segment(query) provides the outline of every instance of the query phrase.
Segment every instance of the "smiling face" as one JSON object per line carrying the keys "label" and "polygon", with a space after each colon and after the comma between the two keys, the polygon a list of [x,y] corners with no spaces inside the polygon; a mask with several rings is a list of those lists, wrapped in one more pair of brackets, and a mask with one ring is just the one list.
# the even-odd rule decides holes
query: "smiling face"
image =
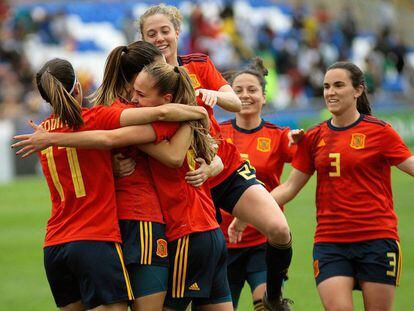
{"label": "smiling face", "polygon": [[177,60],[177,46],[179,31],[175,29],[173,23],[169,20],[167,16],[162,14],[155,14],[146,18],[143,24],[143,38],[144,40],[153,44],[162,52],[166,59],[168,63],[172,64],[176,64]]}
{"label": "smiling face", "polygon": [[347,70],[335,68],[327,71],[325,75],[324,82],[324,97],[326,105],[328,109],[333,115],[338,116],[342,115],[353,110],[357,110],[356,106],[357,98],[362,95],[363,90],[363,86],[361,85],[356,88],[352,85],[352,80],[350,79],[350,75]]}
{"label": "smiling face", "polygon": [[133,87],[133,93],[132,102],[136,103],[144,107],[153,107],[162,105],[171,102],[172,96],[171,94],[161,95],[159,94],[158,90],[154,87],[155,83],[154,78],[148,74],[147,70],[142,70],[138,75],[135,80]]}
{"label": "smiling face", "polygon": [[265,96],[261,85],[255,75],[244,73],[237,76],[234,80],[232,86],[233,90],[242,102],[242,110],[237,114],[244,115],[260,115],[262,107],[265,102]]}

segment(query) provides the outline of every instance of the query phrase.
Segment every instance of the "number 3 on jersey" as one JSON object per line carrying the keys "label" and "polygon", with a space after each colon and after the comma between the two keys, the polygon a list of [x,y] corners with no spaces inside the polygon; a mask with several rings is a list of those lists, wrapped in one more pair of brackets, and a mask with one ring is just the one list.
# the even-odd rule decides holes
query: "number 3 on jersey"
{"label": "number 3 on jersey", "polygon": [[330,171],[329,174],[330,177],[339,177],[341,176],[340,157],[340,153],[329,153],[329,158],[333,160],[334,161],[330,162],[330,166],[334,168],[334,171]]}
{"label": "number 3 on jersey", "polygon": [[[86,196],[86,193],[81,172],[79,163],[77,153],[75,148],[65,148],[66,150],[68,160],[76,197],[78,198]],[[54,185],[60,196],[62,202],[65,200],[64,191],[59,179],[53,153],[53,147],[50,147],[41,151],[41,153],[45,155],[52,180]],[[63,149],[60,146],[59,149]]]}

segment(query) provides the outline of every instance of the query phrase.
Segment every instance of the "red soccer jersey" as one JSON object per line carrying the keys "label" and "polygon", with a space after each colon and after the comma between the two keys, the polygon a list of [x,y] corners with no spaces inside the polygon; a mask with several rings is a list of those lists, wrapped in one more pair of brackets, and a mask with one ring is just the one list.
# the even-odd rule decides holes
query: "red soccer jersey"
{"label": "red soccer jersey", "polygon": [[[50,190],[52,205],[51,217],[48,221],[44,247],[79,240],[91,240],[120,242],[121,240],[118,224],[112,167],[111,155],[109,151],[90,149],[80,149],[60,147],[50,147],[42,151],[39,155],[43,171]],[[89,109],[82,109],[82,116],[84,123],[78,131],[119,128],[122,109],[99,106]],[[74,132],[52,115],[40,124],[46,131],[55,132]]]}
{"label": "red soccer jersey", "polygon": [[336,128],[328,121],[322,123],[308,131],[299,145],[292,166],[307,174],[312,174],[316,169],[317,173],[316,205],[317,209],[317,226],[315,236],[315,242],[355,242],[376,239],[390,238],[398,240],[397,225],[397,218],[394,211],[391,184],[391,165],[397,165],[410,157],[411,153],[398,134],[394,131],[390,125],[374,117],[362,115],[355,123],[347,127],[341,128]]}
{"label": "red soccer jersey", "polygon": [[[209,57],[203,54],[197,53],[178,57],[179,64],[184,66],[188,72],[195,90],[201,88],[212,90],[218,90],[223,86],[228,84],[212,63]],[[221,183],[242,165],[243,161],[239,153],[234,145],[222,139],[220,132],[220,127],[213,114],[213,109],[209,106],[205,105],[198,97],[198,104],[206,108],[209,114],[211,125],[211,134],[218,140],[219,144],[218,155],[222,160],[224,167],[223,171],[216,176],[209,179],[210,187],[215,187]]]}
{"label": "red soccer jersey", "polygon": [[[118,218],[125,220],[135,220],[156,222],[160,223],[164,223],[160,204],[150,169],[149,164],[148,156],[144,153],[140,151],[134,146],[127,147],[114,150],[112,154],[121,153],[126,157],[132,158],[136,164],[134,172],[128,176],[115,178],[115,189],[118,212]],[[129,105],[122,103],[119,99],[112,104],[112,107],[128,108],[135,107],[134,105]]]}
{"label": "red soccer jersey", "polygon": [[[189,151],[182,167],[177,169],[170,168],[151,158],[150,159],[150,166],[153,176],[161,204],[166,225],[166,234],[168,241],[173,241],[179,238],[192,233],[212,230],[219,227],[215,215],[215,208],[212,201],[208,185],[204,185],[200,187],[194,187],[188,184],[184,178],[187,172],[191,169],[195,169],[195,163],[193,153]],[[157,135],[157,142],[172,137],[180,125],[175,123],[155,122],[153,127]]]}
{"label": "red soccer jersey", "polygon": [[[262,120],[261,124],[256,128],[251,130],[246,130],[241,128],[236,125],[236,119],[233,120],[225,122],[220,125],[223,138],[235,144],[237,148],[241,153],[242,158],[249,160],[251,165],[256,169],[256,173],[257,179],[264,183],[267,190],[270,191],[279,185],[284,164],[291,161],[297,146],[289,147],[288,137],[289,128],[283,128]],[[262,234],[253,227],[249,225],[244,232],[242,241],[236,244],[229,243],[227,229],[234,217],[222,210],[223,221],[220,225],[225,236],[227,244],[229,248],[241,248],[259,245],[264,243],[266,239]]]}

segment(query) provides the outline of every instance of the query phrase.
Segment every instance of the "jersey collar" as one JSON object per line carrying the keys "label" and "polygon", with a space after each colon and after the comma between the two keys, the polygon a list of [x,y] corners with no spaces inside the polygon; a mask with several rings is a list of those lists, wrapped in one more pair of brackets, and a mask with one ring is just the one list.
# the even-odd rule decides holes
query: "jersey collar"
{"label": "jersey collar", "polygon": [[262,118],[261,121],[261,122],[259,126],[253,129],[248,130],[246,129],[240,128],[242,127],[237,126],[236,121],[236,119],[232,119],[231,122],[234,129],[240,132],[247,134],[251,134],[256,132],[262,129],[265,124],[265,122]]}
{"label": "jersey collar", "polygon": [[327,124],[330,129],[336,131],[343,131],[351,128],[355,126],[360,123],[364,116],[363,114],[360,114],[360,117],[353,123],[345,127],[337,127],[333,125],[332,124],[332,118],[328,120],[327,119]]}

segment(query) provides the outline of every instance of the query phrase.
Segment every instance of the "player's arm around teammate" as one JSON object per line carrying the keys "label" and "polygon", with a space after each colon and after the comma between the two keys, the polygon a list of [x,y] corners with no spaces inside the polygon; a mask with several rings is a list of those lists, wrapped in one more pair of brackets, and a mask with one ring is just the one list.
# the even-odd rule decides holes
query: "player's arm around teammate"
{"label": "player's arm around teammate", "polygon": [[[128,271],[130,276],[135,297],[134,306],[140,310],[161,310],[165,294],[167,279],[163,280],[167,275],[162,272],[161,262],[157,263],[159,255],[166,259],[166,246],[163,230],[163,219],[156,212],[159,205],[157,196],[149,198],[152,192],[151,175],[146,182],[144,174],[148,169],[142,166],[145,159],[141,157],[139,174],[135,174],[126,184],[121,181],[116,180],[117,193],[125,193],[138,196],[139,200],[117,195],[118,212],[122,234],[124,254]],[[133,91],[129,89],[133,84],[133,80],[141,69],[152,62],[158,57],[162,60],[160,52],[153,46],[146,42],[139,41],[126,46],[116,48],[111,53],[105,69],[104,80],[96,95],[95,99],[100,103],[96,109],[103,110],[112,110],[122,112],[129,106],[120,103],[118,98],[127,98]],[[123,132],[110,136],[111,142],[106,142],[103,147],[115,146],[114,141],[123,144],[154,141],[155,136],[151,125],[138,127],[134,132]],[[170,154],[176,150],[169,148],[178,141],[181,145],[178,149],[188,149],[188,142],[189,130],[183,125],[171,139],[169,143],[162,143],[154,148],[159,148],[164,144],[169,152],[163,153],[174,157],[173,161],[177,162],[177,154]],[[86,131],[83,135],[88,135],[84,141],[81,136],[75,139],[86,148],[92,147],[88,144],[94,143],[96,147],[102,147],[102,139],[95,135],[91,136]],[[139,237],[137,245],[133,236],[137,226],[144,242],[139,245]],[[176,112],[184,111],[184,115],[178,112],[178,120],[182,120],[185,114],[185,106],[176,104]],[[123,189],[130,184],[134,185],[145,185],[145,191],[139,193],[139,187],[135,186],[134,189]],[[130,208],[135,209],[139,208],[139,213],[133,211],[127,212]],[[142,193],[147,199],[145,204],[143,198],[137,194]],[[101,107],[101,104],[120,108],[111,108]],[[104,102],[116,99],[113,104]],[[202,109],[199,118],[206,114]],[[139,230],[141,225],[145,226],[145,230]],[[76,141],[71,141],[72,146],[76,146]],[[156,244],[151,247],[151,239]],[[98,133],[105,134],[109,131],[102,131]],[[132,135],[132,138],[125,138],[126,135]],[[112,68],[114,64],[118,64],[117,68]],[[127,79],[127,83],[118,79]],[[188,107],[190,111],[198,111]],[[184,134],[183,141],[179,140]],[[147,235],[148,230],[153,233]],[[117,79],[114,84],[112,79]],[[205,125],[209,122],[201,122]]]}
{"label": "player's arm around teammate", "polygon": [[[226,272],[226,251],[224,239],[215,218],[215,210],[209,194],[209,189],[205,186],[197,188],[190,186],[185,182],[184,177],[188,170],[194,169],[196,157],[204,158],[207,164],[212,161],[216,152],[215,142],[209,135],[207,130],[198,124],[191,123],[193,129],[191,147],[188,151],[183,165],[177,169],[171,169],[152,159],[150,161],[150,166],[159,196],[166,223],[166,232],[169,244],[170,263],[168,292],[165,304],[165,310],[185,310],[191,300],[198,310],[231,310],[230,295]],[[183,68],[164,64],[153,64],[141,72],[137,78],[137,88],[136,99],[142,106],[154,106],[162,104],[166,100],[178,101],[192,105],[196,104],[194,91],[187,73]],[[166,123],[153,124],[158,137],[170,137],[175,129]]]}
{"label": "player's arm around teammate", "polygon": [[[256,180],[254,172],[248,163],[244,163],[234,145],[222,140],[219,144],[218,154],[224,163],[224,170],[209,182],[212,188],[212,194],[217,211],[217,217],[220,218],[219,206],[225,209],[229,212],[259,229],[268,239],[267,253],[266,260],[268,267],[267,289],[268,293],[267,299],[273,307],[269,306],[271,310],[275,309],[282,303],[281,292],[281,287],[291,260],[292,254],[290,230],[284,215],[267,190]],[[177,8],[163,5],[157,5],[148,9],[142,16],[140,20],[140,28],[143,39],[152,43],[158,47],[164,55],[168,63],[175,65],[179,64],[185,67],[191,76],[194,89],[221,90],[223,86],[228,85],[209,58],[205,55],[195,54],[177,57],[177,40],[180,30],[181,16]],[[213,109],[204,103],[200,103],[207,108],[212,124],[212,136],[220,138],[220,130],[218,124],[213,115]],[[233,95],[234,100],[240,105],[239,99]],[[226,86],[226,91],[233,92],[230,88]]]}
{"label": "player's arm around teammate", "polygon": [[[109,152],[94,150],[82,151],[71,148],[49,148],[39,155],[44,173],[50,190],[52,205],[52,211],[47,227],[44,248],[44,264],[51,290],[57,306],[62,310],[78,311],[86,309],[93,310],[127,310],[127,301],[133,297],[120,249],[120,234],[117,217],[113,183],[109,182],[112,178]],[[51,116],[42,122],[42,126],[49,131],[76,131],[92,128],[115,128],[120,126],[120,109],[82,109],[80,105],[82,98],[81,86],[77,81],[73,68],[69,62],[61,59],[54,59],[47,62],[37,73],[36,80],[40,94],[52,106],[53,112]]]}

